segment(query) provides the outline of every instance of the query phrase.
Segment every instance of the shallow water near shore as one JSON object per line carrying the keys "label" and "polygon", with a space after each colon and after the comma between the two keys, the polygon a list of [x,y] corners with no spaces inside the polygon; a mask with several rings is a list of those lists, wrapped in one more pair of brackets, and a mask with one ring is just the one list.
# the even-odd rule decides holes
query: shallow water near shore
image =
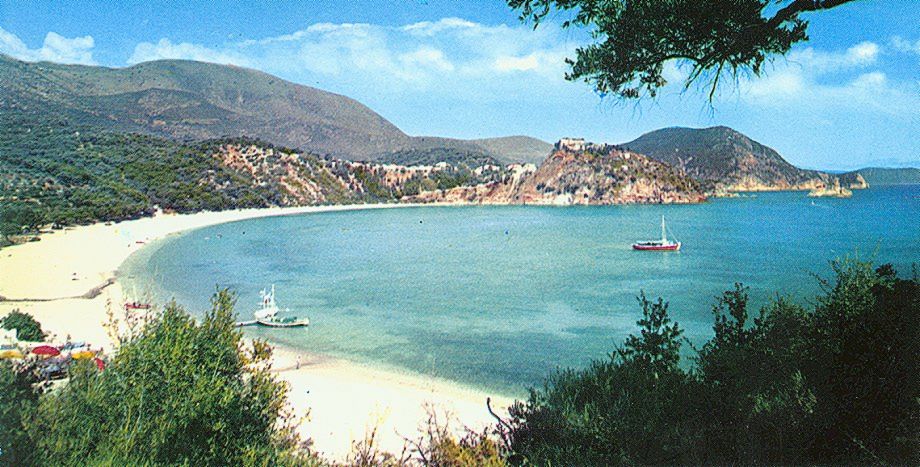
{"label": "shallow water near shore", "polygon": [[[204,228],[164,238],[129,258],[118,273],[128,293],[162,300],[171,298],[195,311],[205,310],[216,287],[230,287],[239,294],[237,310],[247,320],[257,306],[259,290],[276,284],[278,304],[312,320],[309,330],[247,328],[246,333],[307,351],[444,378],[508,395],[522,395],[528,386],[537,385],[557,367],[578,367],[610,353],[632,331],[641,312],[635,297],[643,290],[649,297],[663,297],[690,341],[699,344],[710,336],[715,297],[738,281],[750,286],[753,305],[759,308],[780,291],[807,305],[820,290],[814,275],[829,277],[831,259],[848,255],[894,264],[903,274],[911,274],[911,264],[920,262],[920,185],[883,187],[854,192],[852,199],[810,199],[803,193],[760,193],[753,197],[717,199],[704,204],[681,206],[537,207],[525,206],[431,207],[335,212],[247,220]],[[635,252],[629,247],[633,241],[658,237],[661,214],[667,218],[669,228],[684,245],[678,253]]]}

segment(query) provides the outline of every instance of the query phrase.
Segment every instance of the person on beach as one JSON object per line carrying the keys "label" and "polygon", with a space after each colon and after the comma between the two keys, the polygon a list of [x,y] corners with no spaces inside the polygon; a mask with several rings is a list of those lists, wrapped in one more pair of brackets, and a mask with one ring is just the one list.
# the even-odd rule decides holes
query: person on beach
{"label": "person on beach", "polygon": [[299,371],[301,364],[301,357],[299,354],[296,358],[296,362],[295,366]]}

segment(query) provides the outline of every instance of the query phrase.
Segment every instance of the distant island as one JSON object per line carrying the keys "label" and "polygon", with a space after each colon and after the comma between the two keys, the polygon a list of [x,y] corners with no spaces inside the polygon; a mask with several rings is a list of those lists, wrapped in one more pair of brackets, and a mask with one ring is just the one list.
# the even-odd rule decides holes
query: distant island
{"label": "distant island", "polygon": [[[849,174],[857,174],[863,177],[872,186],[896,185],[913,184],[920,184],[920,168],[909,167],[895,168],[868,167],[847,173]],[[920,166],[920,158],[916,163]]]}

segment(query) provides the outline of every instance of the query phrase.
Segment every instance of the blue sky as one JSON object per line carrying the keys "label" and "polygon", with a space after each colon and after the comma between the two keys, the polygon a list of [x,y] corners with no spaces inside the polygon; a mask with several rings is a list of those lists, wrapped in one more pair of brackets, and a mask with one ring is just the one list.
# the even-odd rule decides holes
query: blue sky
{"label": "blue sky", "polygon": [[[566,67],[562,60],[587,39],[584,31],[562,30],[557,26],[568,14],[558,14],[534,32],[500,1],[421,0],[274,2],[155,1],[140,2],[64,1],[0,1],[0,52],[30,61],[43,60],[120,67],[158,58],[183,58],[250,66],[296,82],[347,95],[370,106],[409,134],[474,138],[525,133],[551,142],[563,136],[582,136],[593,141],[619,143],[664,126],[731,126],[774,148],[799,166],[822,168],[852,168],[868,164],[920,165],[920,4],[914,1],[863,0],[811,16],[810,41],[795,48],[788,57],[776,60],[765,77],[722,88],[712,109],[702,92],[681,93],[679,85],[670,86],[656,102],[624,106],[599,98],[587,84],[567,82],[562,77]],[[684,70],[670,65],[667,75],[677,84]]]}

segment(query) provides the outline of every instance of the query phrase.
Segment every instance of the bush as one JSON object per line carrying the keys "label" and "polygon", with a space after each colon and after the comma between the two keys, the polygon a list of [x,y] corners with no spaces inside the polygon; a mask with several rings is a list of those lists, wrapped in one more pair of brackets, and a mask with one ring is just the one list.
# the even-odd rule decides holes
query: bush
{"label": "bush", "polygon": [[848,260],[834,262],[835,281],[822,281],[824,291],[811,311],[780,298],[760,310],[759,317],[749,320],[747,290],[740,285],[722,295],[714,308],[714,337],[700,349],[691,369],[679,368],[680,329],[669,321],[666,304],[639,299],[643,308],[639,336],[632,336],[610,359],[594,362],[588,369],[563,371],[550,378],[542,389],[532,391],[527,403],[516,403],[510,411],[510,419],[498,426],[513,464],[562,465],[663,464],[768,464],[885,463],[920,464],[920,387],[917,383],[920,363],[920,280],[899,278],[888,264],[875,270],[870,263]]}
{"label": "bush", "polygon": [[414,439],[406,438],[403,448],[399,455],[380,450],[377,445],[377,427],[370,431],[364,440],[353,443],[352,450],[345,465],[361,467],[380,466],[391,467],[413,465],[437,467],[465,467],[469,466],[500,467],[507,465],[500,444],[487,432],[476,432],[465,427],[459,436],[451,427],[449,414],[445,414],[444,418],[439,418],[438,412],[432,407],[427,406],[428,417],[418,436]]}
{"label": "bush", "polygon": [[40,325],[29,313],[23,313],[18,310],[14,310],[4,318],[0,320],[0,326],[7,330],[11,330],[16,329],[17,333],[17,339],[23,341],[32,341],[37,342],[44,341],[48,334],[42,330]]}
{"label": "bush", "polygon": [[34,379],[30,374],[31,367],[18,367],[5,360],[0,360],[0,466],[30,465],[31,461],[31,456],[34,452],[34,446],[25,430],[25,422],[33,413],[38,404],[38,391],[33,388]]}
{"label": "bush", "polygon": [[104,371],[100,372],[90,363],[72,366],[70,382],[58,391],[41,397],[36,413],[26,424],[31,440],[35,445],[35,465],[79,465],[94,464],[117,465],[159,464],[178,465],[280,465],[315,462],[301,453],[291,419],[284,411],[287,387],[272,377],[268,370],[269,347],[262,345],[244,346],[240,332],[234,327],[232,295],[223,290],[213,298],[213,308],[198,325],[183,309],[174,304],[167,306],[164,312],[147,323],[138,335],[125,341]]}

